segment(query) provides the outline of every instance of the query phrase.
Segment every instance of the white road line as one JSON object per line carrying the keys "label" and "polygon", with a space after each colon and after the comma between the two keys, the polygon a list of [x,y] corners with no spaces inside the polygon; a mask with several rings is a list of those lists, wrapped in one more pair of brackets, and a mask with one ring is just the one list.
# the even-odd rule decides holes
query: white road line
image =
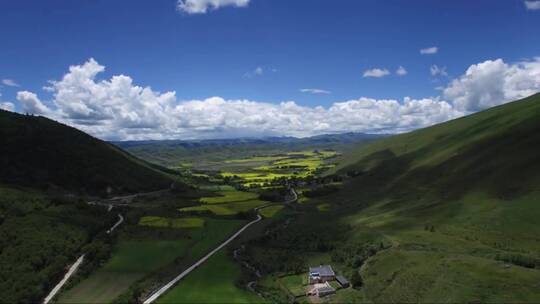
{"label": "white road line", "polygon": [[47,304],[48,303],[53,299],[63,286],[68,280],[75,272],[84,260],[84,253],[83,255],[79,257],[77,261],[72,265],[66,274],[65,274],[63,279],[56,285],[45,299],[44,298],[43,304]]}
{"label": "white road line", "polygon": [[123,216],[120,214],[118,214],[119,219],[109,230],[108,229],[106,233],[109,234],[113,232],[115,228],[121,224],[124,220]]}

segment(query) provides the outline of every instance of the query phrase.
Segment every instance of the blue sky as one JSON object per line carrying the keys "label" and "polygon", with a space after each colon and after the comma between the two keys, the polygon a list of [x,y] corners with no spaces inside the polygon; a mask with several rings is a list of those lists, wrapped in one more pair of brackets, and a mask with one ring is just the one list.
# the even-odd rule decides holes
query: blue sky
{"label": "blue sky", "polygon": [[[278,105],[286,101],[294,101],[297,106],[312,109],[319,106],[329,109],[336,103],[368,97],[376,100],[391,99],[403,104],[403,98],[445,100],[452,106],[459,97],[449,101],[451,94],[442,94],[453,80],[459,80],[471,65],[502,59],[508,68],[524,62],[532,67],[517,66],[536,80],[536,57],[540,56],[540,2],[516,0],[434,1],[376,0],[159,0],[112,1],[108,0],[80,1],[58,0],[40,1],[18,0],[0,3],[0,77],[3,81],[0,100],[12,103],[17,111],[30,111],[28,96],[19,92],[32,93],[52,113],[40,113],[77,126],[100,137],[111,138],[105,131],[91,130],[88,118],[83,122],[58,105],[56,96],[60,89],[42,90],[49,80],[60,81],[70,66],[82,65],[92,58],[106,70],[96,76],[96,82],[122,74],[130,77],[135,85],[151,88],[155,94],[174,90],[176,103],[192,100],[203,101],[216,95],[225,101],[242,100]],[[126,131],[140,134],[132,136],[123,134],[121,138],[226,136],[230,134],[252,135],[241,126],[227,127],[209,124],[210,132],[199,136],[197,132],[172,132],[166,136],[144,123],[144,132]],[[445,120],[441,118],[401,128],[388,128],[387,132],[398,132]],[[387,70],[389,75],[381,77],[364,77],[370,69]],[[221,4],[218,8],[209,6],[205,13],[189,11],[189,7],[204,8],[211,2]],[[342,128],[323,127],[320,132],[349,131]],[[301,131],[283,135],[303,136],[318,133]],[[420,49],[437,47],[434,54],[421,54]],[[494,103],[506,102],[516,92],[502,93],[506,97]],[[351,131],[381,131],[380,126],[371,130],[365,126]],[[538,83],[532,82],[526,92],[536,91]],[[267,134],[284,133],[269,126]],[[465,113],[482,107],[462,108],[458,111]],[[408,73],[400,76],[395,73],[402,66]],[[95,124],[102,130],[105,118]],[[449,120],[459,114],[454,113],[446,116]],[[462,97],[470,92],[460,92]]]}

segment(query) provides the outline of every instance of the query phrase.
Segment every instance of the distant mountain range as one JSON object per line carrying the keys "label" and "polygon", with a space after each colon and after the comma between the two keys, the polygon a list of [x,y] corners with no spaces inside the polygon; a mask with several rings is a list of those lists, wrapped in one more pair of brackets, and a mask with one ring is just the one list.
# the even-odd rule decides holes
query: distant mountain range
{"label": "distant mountain range", "polygon": [[334,134],[320,135],[306,138],[284,137],[247,138],[225,139],[197,140],[173,140],[151,141],[129,141],[111,142],[115,145],[130,152],[136,156],[151,162],[166,166],[177,166],[180,162],[195,161],[204,156],[205,160],[223,160],[233,158],[246,157],[261,154],[277,153],[310,149],[346,149],[350,146],[358,144],[363,144],[389,135],[368,134],[360,133],[344,133],[342,134]]}

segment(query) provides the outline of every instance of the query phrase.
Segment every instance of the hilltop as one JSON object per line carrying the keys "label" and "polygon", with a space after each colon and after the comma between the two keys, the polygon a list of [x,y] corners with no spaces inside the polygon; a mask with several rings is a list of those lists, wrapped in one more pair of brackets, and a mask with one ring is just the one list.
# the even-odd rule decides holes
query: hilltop
{"label": "hilltop", "polygon": [[52,188],[58,188],[79,194],[86,194],[101,195],[150,191],[169,187],[173,179],[158,168],[134,157],[109,143],[104,142],[76,129],[43,117],[19,114],[5,111],[0,111],[0,183],[43,189]]}

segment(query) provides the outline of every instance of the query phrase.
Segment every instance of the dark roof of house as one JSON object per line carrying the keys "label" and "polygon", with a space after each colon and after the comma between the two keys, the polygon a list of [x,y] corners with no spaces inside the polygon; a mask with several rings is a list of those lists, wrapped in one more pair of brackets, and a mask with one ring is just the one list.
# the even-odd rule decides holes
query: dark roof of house
{"label": "dark roof of house", "polygon": [[318,267],[310,267],[309,270],[310,273],[319,273],[320,276],[334,276],[335,274],[335,273],[330,265],[321,265]]}
{"label": "dark roof of house", "polygon": [[331,293],[336,291],[333,287],[329,287],[328,286],[324,287],[318,288],[318,292],[321,293],[329,293],[329,292]]}
{"label": "dark roof of house", "polygon": [[337,277],[336,275],[336,279],[341,285],[345,285],[349,284],[348,280],[344,277],[340,275],[338,275]]}

